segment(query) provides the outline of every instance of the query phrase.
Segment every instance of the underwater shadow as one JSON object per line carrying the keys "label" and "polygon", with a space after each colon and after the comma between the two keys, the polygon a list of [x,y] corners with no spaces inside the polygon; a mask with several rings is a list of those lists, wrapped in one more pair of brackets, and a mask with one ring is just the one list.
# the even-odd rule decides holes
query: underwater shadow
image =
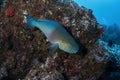
{"label": "underwater shadow", "polygon": [[80,45],[80,49],[79,50],[76,54],[80,56],[82,58],[86,57],[84,56],[87,55],[88,51],[88,50],[84,45],[80,44],[78,45]]}
{"label": "underwater shadow", "polygon": [[0,0],[0,9],[1,9],[3,4],[3,0]]}
{"label": "underwater shadow", "polygon": [[120,80],[120,67],[116,65],[116,60],[114,59],[111,60],[113,61],[108,62],[108,67],[107,65],[105,72],[99,77],[100,78],[96,80]]}
{"label": "underwater shadow", "polygon": [[1,78],[0,80],[14,80],[12,79],[11,78],[6,76],[6,77]]}

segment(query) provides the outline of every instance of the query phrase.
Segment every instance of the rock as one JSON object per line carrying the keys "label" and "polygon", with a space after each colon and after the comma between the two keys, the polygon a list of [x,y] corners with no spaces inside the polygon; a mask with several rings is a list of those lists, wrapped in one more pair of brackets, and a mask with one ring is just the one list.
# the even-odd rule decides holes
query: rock
{"label": "rock", "polygon": [[[52,62],[50,61],[54,61],[51,57],[51,60],[49,56],[45,62],[45,64],[43,63],[41,64],[38,60],[36,65],[35,63],[32,69],[31,67],[31,69],[27,75],[25,79],[22,80],[30,80],[28,79],[32,80],[30,79],[40,80],[38,79],[43,80],[64,80],[64,77],[61,72],[57,71],[56,69],[52,69],[52,70],[51,72],[50,67],[49,61]],[[49,65],[45,65],[48,64],[49,64]]]}
{"label": "rock", "polygon": [[[74,2],[75,3],[70,2],[62,3],[63,2],[58,2],[55,0],[26,0],[28,1],[22,0],[5,0],[5,2],[3,2],[4,6],[1,10],[0,17],[0,22],[3,24],[0,24],[0,64],[6,63],[5,64],[7,75],[8,77],[13,80],[24,79],[44,79],[48,78],[54,80],[52,79],[70,80],[74,79],[77,80],[94,80],[98,79],[105,70],[106,69],[109,56],[103,47],[97,43],[96,42],[101,36],[103,34],[103,30],[99,24],[98,24],[94,15],[93,15],[91,10],[84,7],[80,7]],[[50,56],[49,52],[50,48],[49,49],[50,44],[46,39],[46,37],[37,29],[33,29],[29,30],[25,28],[26,24],[24,23],[24,19],[23,15],[22,15],[25,11],[32,16],[38,19],[44,19],[42,18],[52,19],[59,22],[64,25],[64,26],[69,33],[75,38],[78,43],[80,47],[80,51],[76,54],[69,54],[62,51],[58,49],[55,56],[51,57]],[[14,8],[15,14],[11,16],[11,12],[9,15],[9,18],[4,16],[5,13],[9,6],[11,6]],[[36,60],[38,61],[33,61]]]}

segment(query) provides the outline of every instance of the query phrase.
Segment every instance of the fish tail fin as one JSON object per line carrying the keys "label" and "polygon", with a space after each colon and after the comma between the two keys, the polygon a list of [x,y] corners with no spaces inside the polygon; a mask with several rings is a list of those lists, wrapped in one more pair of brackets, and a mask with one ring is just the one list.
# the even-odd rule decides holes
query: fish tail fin
{"label": "fish tail fin", "polygon": [[37,20],[33,18],[27,14],[23,14],[23,16],[25,16],[27,23],[27,28],[32,28],[36,26]]}

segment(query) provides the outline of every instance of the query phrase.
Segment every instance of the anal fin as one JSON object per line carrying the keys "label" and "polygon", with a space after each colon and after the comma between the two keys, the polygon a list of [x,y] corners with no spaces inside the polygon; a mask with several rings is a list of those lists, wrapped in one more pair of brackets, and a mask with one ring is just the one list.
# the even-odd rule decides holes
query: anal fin
{"label": "anal fin", "polygon": [[53,56],[54,56],[55,53],[59,46],[58,43],[55,43],[51,45],[50,48],[50,55]]}

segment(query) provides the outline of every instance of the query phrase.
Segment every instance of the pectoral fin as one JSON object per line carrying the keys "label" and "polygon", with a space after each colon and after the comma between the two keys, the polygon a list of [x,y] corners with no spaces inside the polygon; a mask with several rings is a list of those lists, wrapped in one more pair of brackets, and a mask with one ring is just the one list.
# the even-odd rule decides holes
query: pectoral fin
{"label": "pectoral fin", "polygon": [[54,56],[55,53],[58,48],[59,45],[56,43],[54,45],[53,43],[50,47],[50,55],[53,56]]}

